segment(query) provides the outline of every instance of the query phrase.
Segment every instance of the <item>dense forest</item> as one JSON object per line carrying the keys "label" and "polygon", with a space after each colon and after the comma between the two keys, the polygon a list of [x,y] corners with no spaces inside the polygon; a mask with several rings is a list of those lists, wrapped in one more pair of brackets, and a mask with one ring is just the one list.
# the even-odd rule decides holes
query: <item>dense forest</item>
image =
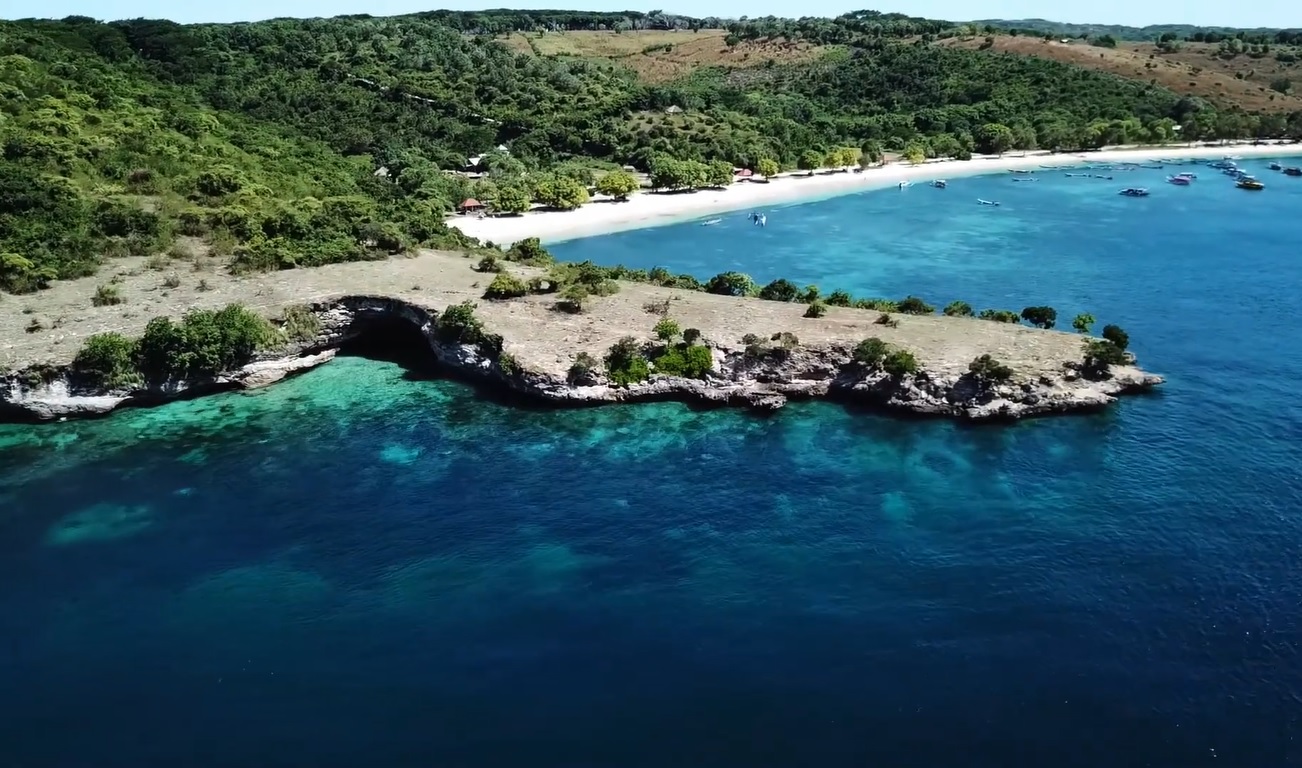
{"label": "dense forest", "polygon": [[[471,194],[490,200],[502,211],[521,210],[533,201],[562,208],[584,203],[599,173],[629,164],[666,180],[669,188],[727,183],[719,167],[787,167],[844,164],[894,151],[916,158],[1035,148],[1079,149],[1115,143],[1172,140],[1178,124],[1187,138],[1302,135],[1302,114],[1261,116],[1221,111],[1156,87],[1054,62],[932,45],[931,38],[952,32],[949,23],[867,11],[833,19],[755,19],[729,23],[729,47],[757,39],[797,39],[822,46],[814,60],[749,67],[705,66],[671,82],[648,83],[616,61],[518,53],[491,37],[505,31],[664,29],[687,36],[711,21],[664,14],[492,11],[185,26],[163,21],[98,22],[88,18],[0,23],[0,287],[17,293],[92,272],[106,256],[165,253],[179,237],[231,256],[234,269],[272,269],[382,256],[421,244],[458,248],[474,247],[442,221],[445,213]],[[629,177],[615,169],[602,189],[627,195]],[[459,173],[473,156],[488,178],[472,181]]]}

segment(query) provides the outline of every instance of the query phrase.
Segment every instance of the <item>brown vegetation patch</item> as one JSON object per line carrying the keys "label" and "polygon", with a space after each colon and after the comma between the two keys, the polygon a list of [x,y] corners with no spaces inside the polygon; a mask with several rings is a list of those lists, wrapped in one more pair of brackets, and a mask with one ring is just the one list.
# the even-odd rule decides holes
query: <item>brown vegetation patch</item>
{"label": "brown vegetation patch", "polygon": [[648,82],[665,82],[685,76],[697,67],[712,66],[731,68],[761,67],[771,62],[782,64],[808,62],[821,57],[827,48],[796,41],[770,40],[745,41],[731,47],[726,44],[727,31],[722,30],[678,31],[645,30],[619,33],[607,31],[584,31],[537,33],[515,33],[498,39],[515,51],[546,56],[565,55],[619,61],[637,72],[641,79]]}
{"label": "brown vegetation patch", "polygon": [[[1257,59],[1241,54],[1232,59],[1216,57],[1217,44],[1181,43],[1179,51],[1161,54],[1153,43],[1119,43],[1115,49],[1094,46],[1082,39],[1066,43],[1039,37],[999,35],[987,50],[1048,59],[1161,86],[1182,95],[1201,97],[1220,107],[1238,107],[1248,111],[1291,112],[1302,108],[1302,70],[1297,63],[1285,64],[1274,58],[1273,52]],[[944,39],[940,44],[977,50],[985,46],[985,37]],[[1294,81],[1294,93],[1287,95],[1273,91],[1269,83],[1280,77],[1287,77]]]}

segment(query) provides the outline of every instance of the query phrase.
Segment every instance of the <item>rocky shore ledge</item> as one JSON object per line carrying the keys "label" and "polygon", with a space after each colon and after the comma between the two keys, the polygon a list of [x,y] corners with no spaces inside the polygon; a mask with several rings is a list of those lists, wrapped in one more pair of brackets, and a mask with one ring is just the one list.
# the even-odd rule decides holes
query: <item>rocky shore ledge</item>
{"label": "rocky shore ledge", "polygon": [[[1102,408],[1121,395],[1147,391],[1163,380],[1132,366],[1113,366],[1104,378],[1083,376],[1079,364],[1082,336],[964,318],[904,317],[900,328],[873,327],[878,312],[837,308],[844,318],[801,320],[798,305],[697,294],[663,297],[675,314],[700,330],[713,358],[713,371],[702,380],[652,374],[649,380],[628,386],[612,386],[599,367],[576,375],[570,364],[581,350],[599,359],[623,324],[642,322],[639,340],[654,345],[649,329],[657,318],[644,308],[634,312],[640,293],[673,291],[631,285],[619,295],[602,300],[624,304],[625,313],[607,317],[599,304],[586,316],[569,316],[550,310],[535,297],[509,302],[478,301],[486,331],[503,336],[502,355],[477,345],[445,342],[437,334],[438,313],[460,298],[455,290],[440,291],[438,305],[419,296],[343,295],[306,303],[320,325],[315,337],[287,343],[278,350],[263,352],[246,366],[210,378],[169,382],[133,390],[96,391],[77,386],[70,364],[35,363],[0,375],[0,420],[54,420],[102,414],[124,406],[151,405],[221,391],[262,387],[331,360],[343,344],[384,337],[422,340],[445,369],[461,378],[514,392],[538,402],[565,406],[672,400],[774,410],[793,398],[825,398],[871,405],[898,412],[976,420],[1005,419]],[[893,335],[915,351],[921,367],[915,375],[896,376],[853,362],[853,346],[864,337]],[[1000,384],[979,379],[966,371],[973,354],[995,354],[1014,370],[1011,379]],[[802,337],[798,345],[754,344],[779,326]],[[731,322],[738,319],[763,334],[746,345]],[[728,322],[709,322],[722,309],[734,310]]]}

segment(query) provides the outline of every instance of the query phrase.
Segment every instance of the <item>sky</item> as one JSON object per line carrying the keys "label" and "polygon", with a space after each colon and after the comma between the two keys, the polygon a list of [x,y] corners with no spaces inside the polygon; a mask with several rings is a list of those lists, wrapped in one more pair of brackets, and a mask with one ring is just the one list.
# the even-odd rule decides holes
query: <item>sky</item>
{"label": "sky", "polygon": [[[1231,3],[1208,0],[1061,0],[1051,3],[1044,0],[805,0],[797,5],[775,0],[697,0],[674,7],[671,0],[660,0],[662,4],[631,8],[646,11],[656,9],[695,16],[832,16],[863,8],[948,20],[1043,18],[1066,22],[1119,24],[1137,26],[1164,23],[1249,27],[1302,27],[1302,3],[1297,0],[1241,0]],[[165,18],[184,23],[248,21],[279,17],[308,17],[366,13],[379,17],[435,9],[437,0],[219,0],[212,2],[165,0],[0,0],[0,18],[87,16],[103,20],[130,18]],[[633,4],[612,0],[498,0],[494,2],[462,2],[442,7],[458,10],[473,10],[492,7],[589,10],[626,10]]]}

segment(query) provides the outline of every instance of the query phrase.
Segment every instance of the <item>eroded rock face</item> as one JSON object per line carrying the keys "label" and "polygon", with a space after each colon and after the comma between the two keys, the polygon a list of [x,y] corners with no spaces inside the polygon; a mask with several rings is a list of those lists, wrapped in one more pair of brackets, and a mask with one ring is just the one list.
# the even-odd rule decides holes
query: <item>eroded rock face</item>
{"label": "eroded rock face", "polygon": [[210,379],[171,382],[142,389],[108,392],[77,389],[67,368],[41,371],[39,378],[30,369],[0,377],[0,416],[40,420],[101,414],[122,406],[157,404],[180,397],[230,389],[266,386],[331,360],[339,346],[366,334],[378,322],[405,321],[418,331],[440,363],[459,375],[558,405],[584,405],[669,399],[749,407],[763,412],[780,408],[791,398],[832,398],[866,403],[897,411],[977,420],[1018,418],[1032,415],[1101,408],[1120,395],[1148,390],[1163,380],[1131,366],[1114,367],[1106,380],[1088,380],[1065,368],[1060,375],[990,386],[967,375],[943,375],[925,371],[899,378],[851,363],[851,350],[837,345],[744,351],[714,350],[715,370],[704,380],[659,376],[630,387],[611,387],[598,370],[572,384],[558,375],[525,369],[505,374],[491,356],[476,346],[441,342],[435,335],[436,311],[390,297],[352,296],[312,306],[322,328],[315,339],[263,355],[242,368]]}

